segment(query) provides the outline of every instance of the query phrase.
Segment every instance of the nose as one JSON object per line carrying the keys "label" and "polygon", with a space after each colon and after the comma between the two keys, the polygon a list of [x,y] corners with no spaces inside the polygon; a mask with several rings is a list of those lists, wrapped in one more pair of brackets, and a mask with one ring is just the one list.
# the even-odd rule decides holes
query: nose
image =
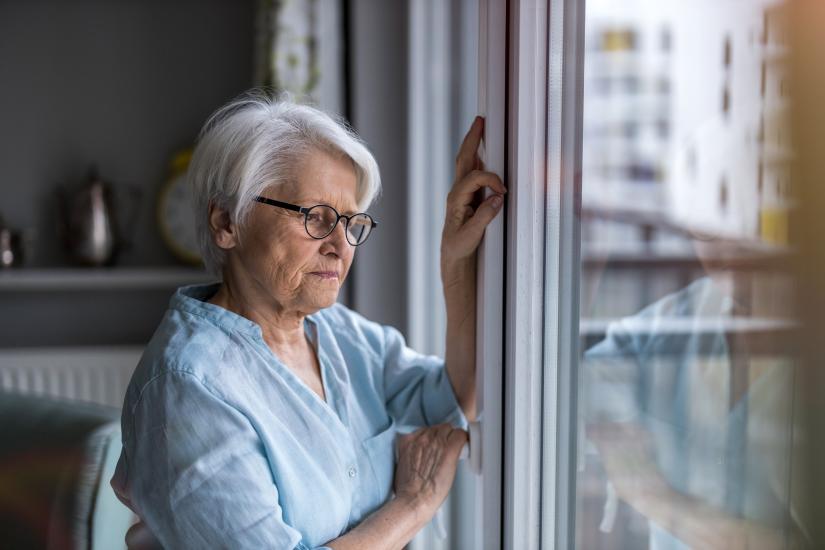
{"label": "nose", "polygon": [[323,239],[324,243],[332,246],[339,255],[347,249],[344,247],[351,247],[346,238],[346,220],[341,217],[332,232],[328,236]]}

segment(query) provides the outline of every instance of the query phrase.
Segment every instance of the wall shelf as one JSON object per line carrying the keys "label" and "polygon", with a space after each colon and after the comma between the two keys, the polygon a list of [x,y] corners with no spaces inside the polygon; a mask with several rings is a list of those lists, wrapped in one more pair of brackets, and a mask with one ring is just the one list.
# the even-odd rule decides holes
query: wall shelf
{"label": "wall shelf", "polygon": [[180,267],[102,268],[25,268],[0,270],[0,292],[27,291],[25,292],[117,290],[135,290],[172,289],[185,285],[211,282],[216,279],[201,269]]}

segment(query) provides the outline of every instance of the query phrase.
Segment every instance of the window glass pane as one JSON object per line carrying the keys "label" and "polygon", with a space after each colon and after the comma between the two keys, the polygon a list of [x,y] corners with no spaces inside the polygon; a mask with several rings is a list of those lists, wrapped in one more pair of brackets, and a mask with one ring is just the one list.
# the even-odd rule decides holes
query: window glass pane
{"label": "window glass pane", "polygon": [[580,447],[576,491],[576,547],[581,548],[782,548],[803,530],[792,493],[794,357],[789,341],[795,328],[788,242],[790,144],[785,119],[788,103],[784,66],[786,51],[782,3],[770,1],[733,2],[640,0],[619,2],[587,1],[584,82],[579,402]]}

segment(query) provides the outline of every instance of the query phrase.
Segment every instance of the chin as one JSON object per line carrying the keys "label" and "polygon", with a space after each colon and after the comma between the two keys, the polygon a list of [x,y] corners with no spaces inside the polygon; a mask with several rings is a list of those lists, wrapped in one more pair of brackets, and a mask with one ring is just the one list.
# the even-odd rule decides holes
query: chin
{"label": "chin", "polygon": [[318,296],[315,302],[315,306],[319,309],[323,309],[331,306],[337,301],[339,292],[337,290],[333,293],[331,292],[322,296]]}

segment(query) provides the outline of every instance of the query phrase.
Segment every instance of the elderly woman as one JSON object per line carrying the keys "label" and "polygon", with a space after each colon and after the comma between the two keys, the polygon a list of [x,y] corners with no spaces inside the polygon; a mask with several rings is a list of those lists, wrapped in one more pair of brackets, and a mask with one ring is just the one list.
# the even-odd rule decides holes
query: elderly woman
{"label": "elderly woman", "polygon": [[[179,288],[132,377],[122,411],[123,450],[112,485],[165,548],[401,548],[431,519],[451,488],[461,449],[467,440],[466,421],[474,417],[475,253],[485,228],[500,209],[505,187],[495,175],[481,170],[477,152],[484,120],[476,118],[460,149],[442,237],[441,264],[448,319],[446,361],[411,351],[397,330],[370,321],[335,301],[357,250],[379,226],[365,211],[380,189],[376,160],[353,132],[318,109],[250,94],[218,110],[203,128],[189,171],[201,247],[207,268],[222,278],[219,284]],[[475,193],[485,187],[495,193],[476,207]],[[396,461],[396,431],[401,425],[419,430],[399,437]]]}

